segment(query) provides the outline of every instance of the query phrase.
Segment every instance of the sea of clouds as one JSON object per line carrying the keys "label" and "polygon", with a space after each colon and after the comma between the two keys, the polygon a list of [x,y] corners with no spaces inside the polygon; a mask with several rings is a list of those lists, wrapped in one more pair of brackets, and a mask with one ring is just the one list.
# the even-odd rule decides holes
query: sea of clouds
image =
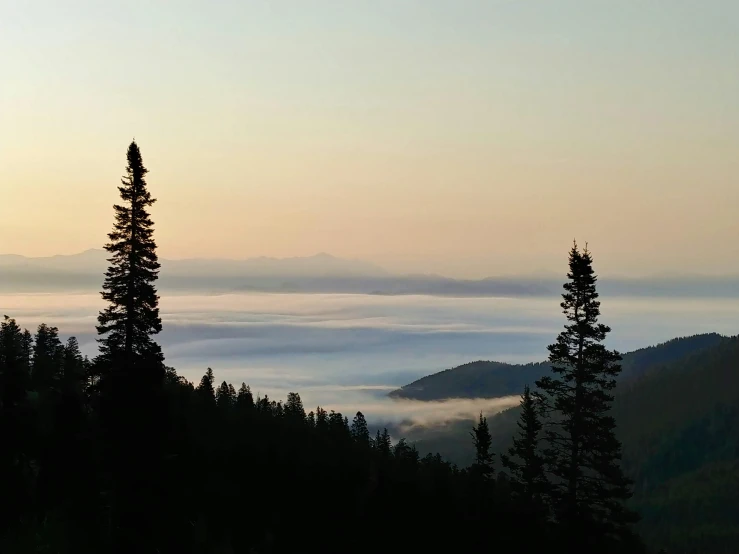
{"label": "sea of clouds", "polygon": [[[283,399],[289,391],[298,391],[308,409],[319,405],[350,415],[361,409],[370,420],[414,422],[425,425],[473,417],[482,410],[491,413],[517,403],[517,398],[459,400],[431,403],[389,400],[386,393],[421,376],[477,359],[517,362],[540,361],[546,357],[546,345],[552,342],[564,324],[557,298],[451,298],[424,296],[384,296],[337,294],[269,294],[249,293],[216,295],[164,295],[160,303],[164,329],[159,337],[168,363],[190,380],[197,382],[208,366],[214,370],[218,382],[225,380],[238,387],[243,380],[255,393]],[[636,299],[603,297],[603,321],[613,328],[608,345],[624,352],[684,335],[715,331],[726,334],[739,333],[739,299]],[[0,296],[0,313],[16,318],[21,325],[32,330],[41,322],[59,327],[61,336],[77,335],[84,353],[95,355],[95,317],[103,304],[98,294],[21,294]]]}

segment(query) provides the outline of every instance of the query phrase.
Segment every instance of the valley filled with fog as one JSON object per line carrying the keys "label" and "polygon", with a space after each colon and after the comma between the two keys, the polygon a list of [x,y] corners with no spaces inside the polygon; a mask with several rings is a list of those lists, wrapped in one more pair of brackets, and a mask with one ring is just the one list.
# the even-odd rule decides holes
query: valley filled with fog
{"label": "valley filled with fog", "polygon": [[[532,298],[448,298],[433,296],[386,296],[339,294],[289,294],[245,293],[216,295],[189,294],[163,295],[160,303],[164,329],[159,337],[168,365],[175,367],[178,373],[197,383],[208,366],[214,370],[217,383],[226,380],[237,387],[243,380],[254,392],[283,400],[289,391],[299,391],[307,408],[319,405],[345,413],[361,409],[371,421],[411,421],[422,425],[472,417],[481,410],[491,413],[517,403],[517,397],[494,400],[454,400],[434,403],[387,399],[387,392],[425,375],[478,359],[512,362],[543,361],[548,346],[563,326],[558,297]],[[608,345],[623,352],[651,345],[676,337],[706,332],[733,334],[739,325],[739,299],[646,298],[606,297],[602,297],[602,321],[613,328]],[[95,318],[103,303],[98,294],[48,294],[0,295],[1,312],[16,318],[21,326],[33,329],[42,322],[59,327],[61,336],[77,335],[83,352],[91,357],[96,353]]]}

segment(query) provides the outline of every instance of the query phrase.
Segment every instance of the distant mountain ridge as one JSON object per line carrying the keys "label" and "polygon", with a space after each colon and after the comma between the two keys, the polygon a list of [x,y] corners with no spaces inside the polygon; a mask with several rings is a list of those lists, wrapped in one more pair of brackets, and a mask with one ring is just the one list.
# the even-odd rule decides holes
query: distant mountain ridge
{"label": "distant mountain ridge", "polygon": [[[338,258],[326,253],[320,253],[312,256],[284,258],[258,257],[245,259],[199,258],[177,259],[160,259],[163,272],[199,274],[209,276],[215,274],[276,275],[327,276],[387,276],[388,272],[376,265],[363,261]],[[104,271],[107,266],[108,253],[102,249],[90,249],[77,254],[40,257],[28,257],[17,255],[0,255],[0,268],[20,267],[71,271],[80,273],[90,271]]]}
{"label": "distant mountain ridge", "polygon": [[[455,398],[492,398],[520,394],[526,384],[532,386],[537,379],[549,373],[550,367],[547,362],[542,362],[523,364],[513,364],[491,361],[476,361],[426,376],[389,393],[389,397],[428,401]],[[621,380],[626,381],[642,377],[648,368],[671,362],[690,354],[718,345],[727,338],[715,333],[710,333],[677,338],[660,344],[643,348],[623,354]]]}
{"label": "distant mountain ridge", "polygon": [[[160,290],[185,290],[219,292],[238,292],[242,291],[269,292],[341,293],[385,295],[419,294],[457,296],[522,296],[550,294],[550,288],[535,279],[491,278],[479,281],[457,280],[435,275],[396,275],[370,262],[339,258],[326,253],[306,257],[280,258],[260,257],[241,260],[225,259],[160,259],[161,267],[159,285]],[[32,258],[15,255],[0,255],[0,289],[15,292],[73,290],[98,290],[107,266],[107,253],[103,250],[88,250],[79,254]]]}
{"label": "distant mountain ridge", "polygon": [[[561,279],[551,274],[489,277],[481,279],[456,279],[433,274],[395,274],[370,262],[338,258],[325,252],[306,257],[279,258],[261,257],[246,259],[160,259],[162,266],[158,285],[161,291],[193,291],[220,293],[247,291],[264,292],[337,293],[384,295],[424,295],[458,297],[556,297],[561,290]],[[32,258],[12,254],[0,255],[0,292],[98,291],[107,265],[107,253],[99,248],[76,254]],[[739,277],[684,277],[599,278],[599,290],[603,296],[705,297],[739,297]]]}

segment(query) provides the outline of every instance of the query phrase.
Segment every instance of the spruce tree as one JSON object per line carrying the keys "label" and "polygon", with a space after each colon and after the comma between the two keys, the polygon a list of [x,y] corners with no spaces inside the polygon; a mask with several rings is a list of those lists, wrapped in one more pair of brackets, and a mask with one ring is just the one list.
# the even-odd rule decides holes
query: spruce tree
{"label": "spruce tree", "polygon": [[358,411],[353,419],[351,427],[351,433],[356,443],[364,447],[369,447],[370,443],[370,435],[365,417],[360,410]]}
{"label": "spruce tree", "polygon": [[335,412],[333,409],[328,416],[328,427],[329,431],[336,441],[343,441],[346,439],[351,437],[350,429],[347,421],[340,412]]}
{"label": "spruce tree", "polygon": [[610,351],[602,344],[611,328],[599,322],[600,306],[590,252],[585,248],[581,252],[574,243],[569,255],[568,282],[564,284],[561,306],[568,322],[555,343],[548,347],[553,375],[544,377],[536,383],[540,390],[535,394],[550,417],[545,434],[546,440],[545,461],[552,478],[552,498],[556,517],[563,526],[573,546],[586,546],[591,548],[627,531],[627,524],[636,520],[635,515],[624,507],[623,502],[631,496],[630,483],[620,468],[621,446],[615,435],[615,420],[609,413],[613,397],[611,393],[616,384],[615,378],[620,371],[621,356],[615,351]]}
{"label": "spruce tree", "polygon": [[28,402],[28,389],[30,378],[28,373],[27,356],[24,345],[24,334],[15,320],[5,316],[0,325],[0,442],[0,510],[0,537],[7,526],[12,526],[26,515],[26,509],[31,500],[28,495],[28,479],[31,474],[28,453],[29,440],[33,431]]}
{"label": "spruce tree", "polygon": [[15,320],[6,315],[0,326],[0,410],[10,409],[17,404],[25,401],[30,379],[28,363],[28,354],[26,350],[26,339],[27,333],[22,332]]}
{"label": "spruce tree", "polygon": [[316,428],[320,431],[328,431],[328,414],[322,407],[318,406],[316,410]]}
{"label": "spruce tree", "polygon": [[80,351],[78,342],[75,337],[70,337],[67,341],[62,350],[62,385],[65,391],[69,392],[73,391],[80,394],[85,389],[86,369],[84,359]]}
{"label": "spruce tree", "polygon": [[240,410],[246,411],[250,411],[254,406],[254,401],[253,396],[251,390],[243,381],[237,395],[237,405]]}
{"label": "spruce tree", "polygon": [[285,415],[294,421],[299,422],[305,421],[306,416],[302,401],[299,394],[291,391],[288,395],[284,408]]}
{"label": "spruce tree", "polygon": [[162,328],[158,305],[159,299],[154,284],[158,276],[159,265],[153,233],[153,224],[148,209],[155,202],[147,188],[146,177],[148,171],[144,166],[138,145],[134,141],[128,147],[126,173],[118,188],[122,203],[114,205],[115,221],[105,248],[109,255],[102,293],[108,306],[99,313],[97,329],[100,352],[94,363],[94,372],[97,376],[105,453],[111,476],[110,505],[109,540],[125,551],[141,550],[136,541],[158,529],[155,522],[165,498],[156,492],[163,480],[169,443],[167,398],[164,393],[166,374],[160,347],[153,338]]}
{"label": "spruce tree", "polygon": [[235,401],[235,397],[232,397],[231,387],[229,385],[226,381],[223,381],[216,392],[215,396],[216,402],[219,408],[226,411],[231,408]]}
{"label": "spruce tree", "polygon": [[486,418],[480,412],[478,425],[474,426],[470,434],[473,439],[476,453],[475,456],[475,461],[472,467],[474,473],[478,476],[486,480],[490,478],[494,475],[493,459],[494,455],[491,451],[492,444],[492,440]]}
{"label": "spruce tree", "polygon": [[392,443],[387,428],[383,428],[382,434],[381,435],[378,429],[378,435],[376,441],[376,447],[380,454],[384,456],[390,456],[392,448]]}
{"label": "spruce tree", "polygon": [[510,472],[510,485],[513,492],[524,504],[527,510],[531,510],[534,515],[543,516],[546,497],[549,483],[546,477],[544,461],[540,448],[540,437],[542,429],[542,422],[539,414],[540,408],[537,401],[532,394],[528,385],[526,385],[520,401],[521,415],[517,424],[519,430],[517,436],[513,437],[513,446],[509,448],[508,455],[501,455],[501,462]]}
{"label": "spruce tree", "polygon": [[30,375],[30,369],[32,365],[33,345],[33,338],[29,330],[25,329],[23,332],[21,341],[22,349],[22,356],[23,364]]}
{"label": "spruce tree", "polygon": [[215,395],[214,380],[214,374],[212,368],[208,367],[206,372],[201,379],[198,389],[207,391],[211,392],[213,396]]}
{"label": "spruce tree", "polygon": [[108,236],[110,240],[104,247],[110,255],[109,261],[110,265],[105,275],[102,296],[109,306],[99,313],[97,330],[99,335],[101,356],[118,371],[128,376],[145,371],[163,374],[163,357],[159,345],[151,338],[162,330],[158,304],[159,298],[154,285],[160,266],[153,237],[153,224],[148,209],[155,201],[148,190],[145,178],[148,171],[144,166],[138,145],[133,141],[128,148],[126,173],[119,188],[122,203],[114,205],[115,221],[113,230]]}
{"label": "spruce tree", "polygon": [[257,405],[258,411],[262,414],[270,416],[273,415],[273,408],[272,403],[266,393],[265,396],[261,398],[258,397],[257,401]]}
{"label": "spruce tree", "polygon": [[33,348],[32,375],[32,386],[34,390],[41,392],[57,387],[62,377],[62,372],[64,349],[58,335],[58,329],[42,323],[38,326]]}

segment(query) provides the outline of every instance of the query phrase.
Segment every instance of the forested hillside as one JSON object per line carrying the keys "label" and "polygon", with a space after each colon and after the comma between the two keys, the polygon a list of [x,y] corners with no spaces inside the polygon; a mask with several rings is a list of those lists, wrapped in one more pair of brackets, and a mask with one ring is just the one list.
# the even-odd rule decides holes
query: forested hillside
{"label": "forested hillside", "polygon": [[[510,364],[492,361],[475,361],[421,378],[390,393],[390,397],[429,401],[450,398],[492,398],[519,394],[526,384],[530,385],[550,369],[548,363]],[[720,343],[724,337],[716,333],[709,333],[673,339],[661,344],[640,349],[623,355],[622,371],[618,378],[621,381],[627,381],[643,374],[651,368],[674,361],[688,354],[697,352]]]}
{"label": "forested hillside", "polygon": [[[617,425],[617,434],[623,444],[623,462],[625,473],[635,481],[635,495],[631,503],[643,517],[637,528],[650,544],[668,548],[668,552],[726,553],[739,551],[739,503],[739,337],[721,338],[714,334],[673,340],[657,347],[639,350],[623,358],[631,357],[634,378],[622,381],[616,389],[613,412]],[[439,429],[416,430],[410,437],[422,453],[433,450],[460,464],[470,463],[475,453],[467,439],[467,431],[474,422],[464,421]],[[521,410],[516,406],[488,419],[494,450],[503,451],[510,446]],[[669,363],[659,352],[667,346],[685,355]],[[704,349],[704,341],[715,343]]]}
{"label": "forested hillside", "polygon": [[739,338],[734,337],[708,350],[666,366],[631,384],[617,396],[613,412],[619,424],[619,433],[624,445],[624,467],[636,482],[633,503],[644,517],[640,527],[650,541],[668,545],[670,552],[691,552],[690,547],[700,552],[739,552],[739,422]]}

